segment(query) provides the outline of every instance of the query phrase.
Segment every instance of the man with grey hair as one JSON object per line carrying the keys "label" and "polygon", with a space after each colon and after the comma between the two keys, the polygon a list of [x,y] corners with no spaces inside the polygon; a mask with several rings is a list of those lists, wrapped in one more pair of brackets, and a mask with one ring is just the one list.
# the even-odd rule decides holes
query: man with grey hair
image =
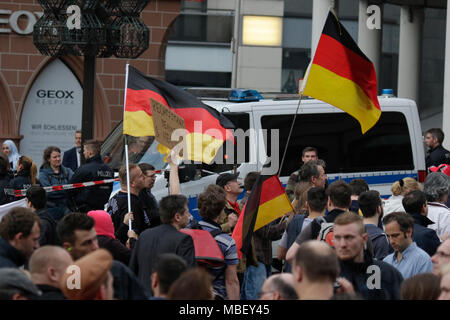
{"label": "man with grey hair", "polygon": [[295,279],[291,273],[282,273],[280,274],[275,274],[266,279],[262,287],[262,291],[260,296],[260,300],[297,300],[298,298],[295,287],[294,288]]}
{"label": "man with grey hair", "polygon": [[444,204],[447,202],[450,183],[450,178],[442,172],[433,172],[428,175],[424,183],[424,187],[423,191],[426,195],[428,203],[428,218],[435,223],[428,226],[435,231],[442,241],[443,240],[450,236],[450,209]]}
{"label": "man with grey hair", "polygon": [[31,279],[42,292],[41,296],[34,298],[40,300],[62,300],[66,299],[60,288],[61,279],[67,269],[73,262],[71,255],[61,247],[47,245],[36,250],[31,257],[29,263],[29,270],[31,275]]}

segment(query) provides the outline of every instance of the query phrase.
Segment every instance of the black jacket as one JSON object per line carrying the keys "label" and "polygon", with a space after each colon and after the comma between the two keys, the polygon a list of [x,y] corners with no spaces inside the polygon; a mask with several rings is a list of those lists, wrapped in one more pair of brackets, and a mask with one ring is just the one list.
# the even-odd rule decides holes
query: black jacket
{"label": "black jacket", "polygon": [[[18,172],[16,176],[11,180],[9,184],[9,188],[15,190],[28,189],[32,184],[29,170],[23,170],[19,172]],[[19,200],[25,197],[23,196],[19,197],[9,196],[9,200],[10,202]]]}
{"label": "black jacket", "polygon": [[143,189],[139,194],[139,199],[141,203],[143,209],[146,213],[150,220],[150,225],[151,227],[155,227],[161,224],[161,222],[159,212],[159,208],[158,203],[156,199],[149,189]]}
{"label": "black jacket", "polygon": [[0,268],[17,268],[23,265],[24,265],[27,260],[25,256],[19,251],[15,248],[9,244],[10,243],[1,237],[0,238]]}
{"label": "black jacket", "polygon": [[7,203],[10,201],[10,197],[5,194],[4,189],[8,189],[10,184],[11,176],[10,174],[3,174],[1,175],[0,176],[0,205],[2,205]]}
{"label": "black jacket", "polygon": [[146,289],[150,292],[150,280],[153,264],[161,253],[173,253],[178,255],[184,259],[189,267],[192,266],[196,266],[194,245],[192,239],[189,235],[179,232],[174,226],[167,224],[163,224],[159,226],[145,231],[140,236],[132,252],[130,263],[130,268],[138,277]]}
{"label": "black jacket", "polygon": [[[113,187],[113,183],[109,183],[100,185],[73,189],[68,191],[69,203],[70,209],[74,211],[87,212],[91,210],[103,210],[105,205],[108,201]],[[114,171],[106,164],[104,164],[100,155],[96,155],[86,161],[86,163],[78,168],[74,173],[69,183],[76,183],[94,181],[110,179],[114,178]]]}
{"label": "black jacket", "polygon": [[59,240],[57,235],[56,226],[57,228],[57,223],[50,214],[49,214],[45,208],[36,211],[36,213],[39,217],[41,222],[40,234],[40,238],[39,240],[40,246],[49,245],[59,245]]}
{"label": "black jacket", "polygon": [[[345,278],[351,282],[356,292],[360,294],[366,300],[400,300],[400,288],[403,278],[400,272],[394,267],[384,262],[372,258],[370,253],[366,249],[363,263],[356,263],[352,261],[339,261],[341,270],[340,276]],[[380,287],[376,287],[377,284],[375,278],[378,274],[381,278],[379,283]],[[376,285],[370,289],[367,285]],[[377,266],[380,272],[375,271]]]}
{"label": "black jacket", "polygon": [[[122,228],[124,216],[129,212],[128,210],[127,193],[120,191],[109,200],[107,210],[111,217],[114,225],[115,237],[124,244],[125,244],[128,239],[125,232],[119,232],[124,228]],[[131,194],[130,197],[131,206],[131,210],[134,215],[134,220],[132,224],[132,229],[138,234],[139,234],[150,227],[151,220],[147,215],[142,206],[140,199],[135,195]]]}
{"label": "black jacket", "polygon": [[112,266],[110,270],[113,276],[114,280],[113,286],[114,288],[114,298],[120,300],[148,300],[149,294],[145,290],[143,285],[137,278],[129,268],[121,262],[114,260]]}
{"label": "black jacket", "polygon": [[440,244],[440,241],[435,231],[427,227],[430,223],[431,224],[435,223],[425,216],[418,214],[411,214],[415,221],[414,225],[414,229],[412,237],[414,242],[416,242],[417,246],[424,250],[431,258],[436,252],[437,248]]}
{"label": "black jacket", "polygon": [[67,299],[64,295],[62,291],[58,288],[48,285],[38,284],[37,287],[42,293],[42,295],[40,296],[34,296],[34,295],[30,298],[33,300],[65,300]]}
{"label": "black jacket", "polygon": [[450,164],[450,151],[449,151],[442,147],[442,145],[439,145],[439,146],[433,149],[429,149],[427,152],[426,157],[426,167],[427,169],[432,166],[438,166],[441,164]]}
{"label": "black jacket", "polygon": [[130,260],[131,254],[131,250],[129,249],[118,240],[109,237],[104,235],[100,235],[96,238],[98,238],[98,243],[100,248],[103,248],[109,251],[113,257],[114,260],[118,260],[126,265],[128,265]]}

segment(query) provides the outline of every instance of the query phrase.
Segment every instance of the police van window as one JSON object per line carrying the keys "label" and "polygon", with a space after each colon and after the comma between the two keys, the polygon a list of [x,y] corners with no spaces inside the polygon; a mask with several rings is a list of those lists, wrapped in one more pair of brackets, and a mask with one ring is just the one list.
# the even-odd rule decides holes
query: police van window
{"label": "police van window", "polygon": [[[202,176],[214,173],[220,173],[226,171],[233,170],[235,165],[238,166],[242,163],[250,161],[249,152],[249,138],[247,135],[245,138],[245,156],[243,159],[239,159],[238,155],[237,144],[227,140],[222,146],[219,150],[217,154],[212,163],[208,165],[204,164],[200,165],[202,172]],[[236,113],[228,112],[223,114],[235,125],[236,129],[241,129],[245,132],[249,129],[250,125],[249,120],[249,114],[244,112],[245,113]],[[227,154],[227,150],[231,150],[232,147],[234,154]]]}
{"label": "police van window", "polygon": [[[301,165],[301,151],[308,146],[317,147],[320,158],[326,161],[326,173],[335,173],[405,170],[410,170],[414,169],[412,150],[406,119],[401,112],[383,112],[377,124],[364,135],[361,132],[359,123],[352,117],[345,113],[303,114],[298,114],[287,152],[285,162],[282,169],[281,176],[288,176],[294,171],[299,169]],[[261,117],[262,129],[280,129],[279,161],[281,161],[290,128],[294,115],[271,115]],[[268,134],[268,141],[266,145],[271,146],[270,139],[271,134]],[[269,157],[272,150],[268,149]]]}

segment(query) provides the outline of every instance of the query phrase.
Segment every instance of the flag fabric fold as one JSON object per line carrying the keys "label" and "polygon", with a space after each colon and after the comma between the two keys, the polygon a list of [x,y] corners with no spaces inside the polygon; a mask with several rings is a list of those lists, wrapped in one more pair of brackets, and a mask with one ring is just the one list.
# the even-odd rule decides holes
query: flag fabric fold
{"label": "flag fabric fold", "polygon": [[236,243],[239,258],[242,259],[242,253],[247,255],[250,249],[253,232],[294,210],[277,175],[260,175],[257,180],[246,203],[234,229],[232,236]]}
{"label": "flag fabric fold", "polygon": [[330,11],[327,18],[312,62],[310,66],[303,94],[326,102],[346,112],[359,121],[363,134],[375,125],[381,115],[377,94],[377,81],[375,69],[373,63],[366,57],[334,14]]}
{"label": "flag fabric fold", "polygon": [[155,132],[152,117],[150,97],[167,106],[184,119],[187,133],[185,139],[188,151],[187,160],[199,161],[210,163],[215,156],[218,150],[226,140],[234,141],[234,136],[230,129],[234,129],[233,123],[222,114],[203,103],[193,95],[169,83],[162,80],[146,76],[132,66],[128,66],[127,74],[126,93],[124,110],[123,133],[132,136],[154,136]]}

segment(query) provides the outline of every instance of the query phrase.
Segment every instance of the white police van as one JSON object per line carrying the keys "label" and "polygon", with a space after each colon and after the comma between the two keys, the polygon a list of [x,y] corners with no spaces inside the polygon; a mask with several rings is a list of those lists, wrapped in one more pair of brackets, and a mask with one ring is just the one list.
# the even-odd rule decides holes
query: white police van
{"label": "white police van", "polygon": [[[358,122],[348,114],[333,106],[318,100],[304,98],[300,106],[280,176],[281,182],[285,185],[291,173],[301,167],[301,150],[309,145],[318,149],[319,158],[325,160],[328,183],[341,179],[348,182],[354,179],[365,179],[371,188],[379,191],[384,198],[389,197],[392,183],[402,178],[413,177],[422,182],[425,178],[425,159],[422,133],[416,104],[413,100],[380,96],[379,100],[382,111],[381,117],[376,125],[363,136]],[[293,118],[298,105],[298,99],[291,95],[289,100],[284,96],[264,98],[253,90],[231,90],[230,99],[216,98],[204,98],[204,93],[197,94],[203,102],[227,116],[239,129],[256,132],[245,137],[245,157],[239,157],[234,153],[235,164],[194,164],[180,165],[181,192],[189,198],[189,209],[194,218],[199,219],[197,208],[197,196],[210,184],[214,184],[219,173],[237,171],[243,180],[250,171],[260,171],[269,156],[274,162],[276,158],[280,164]],[[165,164],[156,149],[157,144],[152,137],[130,138],[130,162],[147,162],[153,164],[157,170],[165,168]],[[111,156],[111,164],[115,170],[124,162],[122,128],[121,123],[105,141],[102,147],[102,154]],[[168,194],[167,180],[161,172],[157,177],[152,192],[159,199]],[[223,150],[228,150],[225,146],[215,159],[223,160]],[[270,131],[278,128],[279,137],[273,136]],[[273,138],[279,141],[279,147],[276,151],[276,143],[272,143]],[[268,133],[266,142],[263,134],[264,130]],[[213,95],[221,92],[210,90]],[[115,190],[120,187],[116,183]]]}

